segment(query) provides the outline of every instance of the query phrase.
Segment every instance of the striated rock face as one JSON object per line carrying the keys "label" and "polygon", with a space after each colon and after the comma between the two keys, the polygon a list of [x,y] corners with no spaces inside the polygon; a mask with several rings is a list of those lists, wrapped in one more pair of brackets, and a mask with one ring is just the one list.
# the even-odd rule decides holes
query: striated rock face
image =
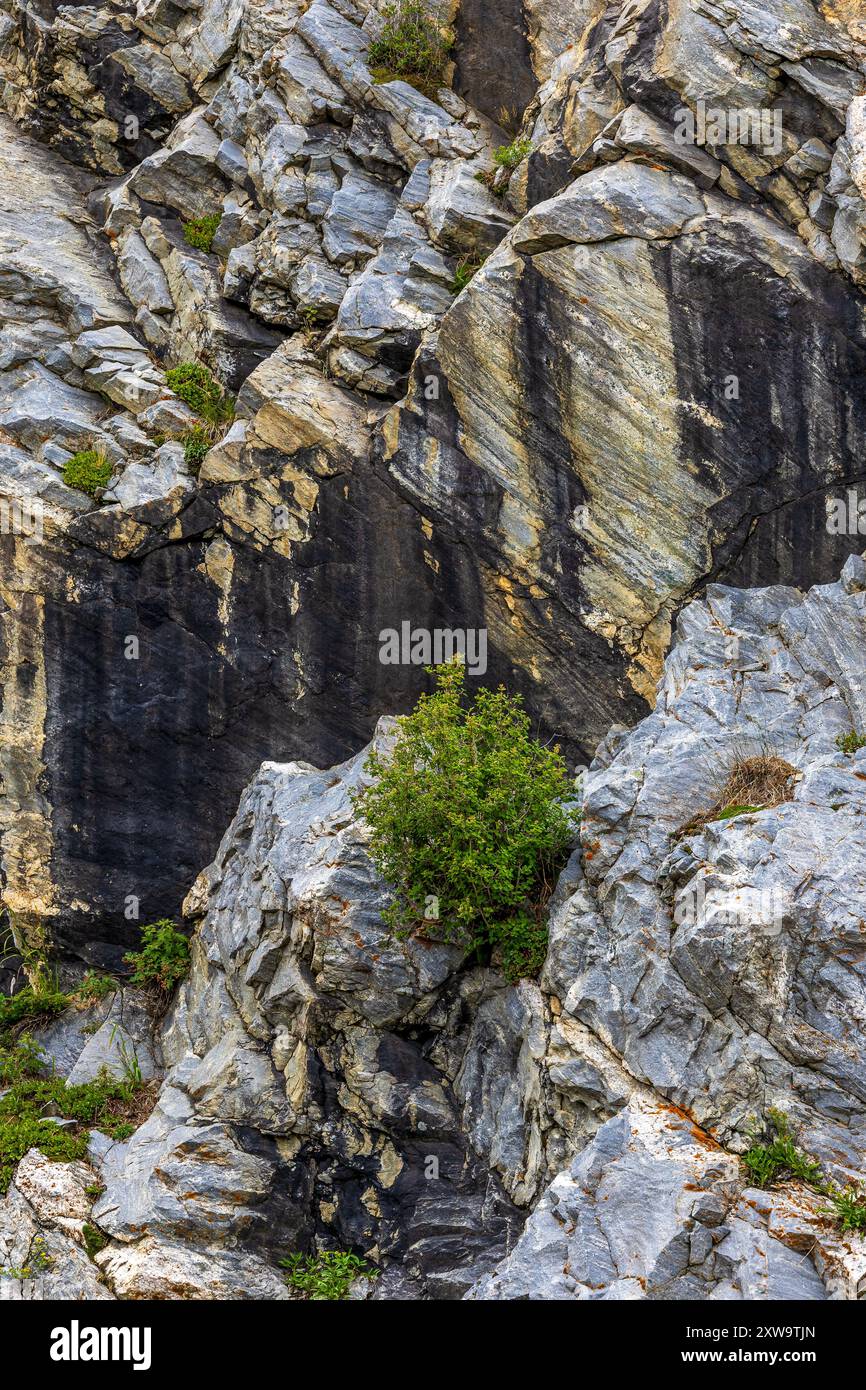
{"label": "striated rock face", "polygon": [[[57,1225],[56,1206],[28,1215],[30,1154],[0,1212],[0,1239],[57,1233],[74,1242],[85,1218],[111,1239],[95,1259],[105,1288],[121,1298],[286,1298],[277,1260],[310,1243],[362,1252],[382,1270],[374,1299],[855,1299],[866,1275],[865,1243],[830,1219],[827,1196],[796,1182],[755,1189],[739,1157],[771,1108],[786,1113],[796,1142],[839,1188],[863,1183],[866,1133],[863,924],[866,877],[859,866],[865,754],[841,752],[836,737],[862,725],[866,559],[850,559],[839,582],[810,590],[713,588],[683,613],[653,713],[633,730],[615,729],[585,778],[581,838],[551,900],[550,949],[540,981],[508,985],[494,968],[470,964],[453,945],[395,937],[381,920],[388,893],[374,874],[350,794],[363,784],[365,753],[326,773],[304,764],[265,764],[246,790],[213,863],[198,877],[185,907],[195,932],[192,969],[154,1043],[130,995],[100,1006],[97,1032],[83,1033],[79,1013],[42,1031],[43,1045],[74,1081],[135,1051],[148,1075],[166,1073],[154,1111],[126,1143],[92,1136],[89,1159],[105,1188],[91,1206]],[[734,761],[758,750],[784,758],[795,771],[790,800],[708,821]],[[381,720],[374,746],[386,753],[396,728]]]}
{"label": "striated rock face", "polygon": [[[628,1096],[606,1101],[601,1113],[617,1113],[548,1188],[511,1257],[471,1294],[483,1298],[855,1298],[866,1268],[866,1251],[860,1238],[841,1236],[827,1217],[826,1200],[804,1187],[769,1193],[749,1189],[730,1154],[747,1148],[749,1119],[776,1108],[788,1114],[801,1144],[842,1187],[863,1182],[866,1145],[864,1077],[863,836],[863,753],[843,754],[835,739],[863,725],[863,637],[866,620],[866,562],[852,556],[839,582],[802,594],[792,589],[734,590],[716,586],[683,613],[653,714],[632,732],[615,729],[585,779],[582,855],[585,880],[551,919],[551,946],[542,984],[562,1001],[562,1020],[576,1019],[618,1059],[629,1079]],[[680,838],[678,829],[715,804],[736,759],[763,752],[783,757],[798,771],[792,799],[774,807],[717,820]]]}
{"label": "striated rock face", "polygon": [[[82,1079],[133,1045],[148,1077],[168,1072],[154,1113],[125,1145],[91,1145],[106,1191],[90,1214],[110,1238],[96,1277],[82,1255],[87,1172],[66,1169],[69,1225],[34,1155],[23,1162],[0,1221],[0,1267],[21,1268],[38,1233],[56,1245],[50,1296],[286,1298],[277,1258],[316,1239],[363,1251],[384,1270],[375,1298],[851,1298],[865,1272],[860,1247],[832,1229],[813,1191],[752,1192],[739,1163],[749,1117],[777,1106],[837,1183],[864,1176],[862,754],[841,753],[836,736],[862,729],[864,567],[858,497],[866,435],[866,26],[855,0],[507,0],[442,4],[456,40],[441,85],[424,91],[367,65],[386,18],[384,0],[123,0],[101,7],[0,1],[0,910],[24,947],[50,948],[65,968],[118,967],[144,922],[187,909],[198,925],[193,971],[164,1030],[130,1002],[107,1006],[91,1039],[66,1020],[44,1039],[63,1074]],[[392,939],[350,798],[381,712],[407,710],[424,687],[423,661],[382,664],[382,632],[483,633],[486,680],[522,693],[538,733],[586,763],[584,829],[552,906],[550,953],[541,982],[514,987],[442,946]],[[715,805],[742,750],[775,753],[797,769],[793,800],[677,833]],[[237,400],[202,459],[185,444],[199,417],[168,388],[168,368],[202,362]],[[62,480],[70,457],[95,448],[113,472],[98,500]],[[3,958],[4,989],[21,973]]]}
{"label": "striated rock face", "polygon": [[[506,992],[500,980],[481,970],[457,977],[462,955],[454,947],[394,938],[380,921],[386,895],[373,874],[348,795],[361,777],[361,757],[326,774],[300,764],[265,764],[246,792],[214,862],[194,887],[187,910],[204,919],[195,939],[193,968],[161,1038],[169,1070],[155,1112],[131,1140],[108,1151],[101,1170],[107,1188],[94,1208],[94,1220],[114,1240],[98,1261],[115,1291],[124,1296],[270,1297],[282,1286],[274,1267],[280,1255],[323,1236],[343,1249],[363,1249],[376,1262],[399,1262],[403,1287],[415,1296],[457,1296],[514,1241],[524,1218],[464,1135],[463,1110],[477,1106],[465,1078],[469,1003],[493,1007]],[[391,734],[383,723],[377,742],[381,750]]]}
{"label": "striated rock face", "polygon": [[[491,36],[471,0],[447,10],[457,36],[449,78],[434,97],[370,73],[366,53],[384,18],[373,0],[272,0],[179,10],[163,2],[51,13],[5,0],[0,39],[0,95],[18,123],[5,144],[9,190],[25,162],[36,174],[2,214],[16,269],[0,307],[4,320],[3,496],[46,508],[42,540],[5,533],[3,710],[28,732],[23,751],[7,754],[4,860],[7,911],[22,930],[49,932],[68,956],[115,964],[142,920],[176,911],[199,865],[211,856],[241,789],[265,756],[327,764],[358,751],[382,709],[406,709],[424,684],[420,666],[382,666],[379,633],[396,627],[487,632],[487,678],[521,690],[540,729],[584,762],[614,719],[635,722],[651,704],[678,610],[710,582],[807,584],[832,579],[860,536],[827,532],[826,505],[858,480],[864,443],[860,148],[866,67],[862,22],[845,8],[779,0],[767,9],[535,0],[498,7],[495,38],[504,56],[494,81],[479,56]],[[196,419],[165,387],[164,367],[203,360],[237,396],[237,418],[194,477],[178,442]],[[117,468],[101,509],[60,482],[64,459],[94,442]],[[700,102],[726,111],[760,106],[774,151],[707,135]],[[493,151],[519,128],[533,152],[492,191]],[[190,245],[183,225],[202,217],[219,221],[210,252]],[[58,163],[46,145],[86,167],[87,175]],[[683,141],[683,112],[704,123]],[[38,275],[31,247],[47,248]]]}

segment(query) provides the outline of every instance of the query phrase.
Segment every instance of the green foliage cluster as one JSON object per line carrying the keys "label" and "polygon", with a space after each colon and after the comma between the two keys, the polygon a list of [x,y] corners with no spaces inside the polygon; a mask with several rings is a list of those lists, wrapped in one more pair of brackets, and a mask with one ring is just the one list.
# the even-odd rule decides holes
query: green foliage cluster
{"label": "green foliage cluster", "polygon": [[40,991],[29,985],[12,996],[0,995],[0,1034],[17,1024],[36,1019],[41,1016],[46,1018],[61,1013],[69,1004],[69,997],[61,991],[52,987]]}
{"label": "green foliage cluster", "polygon": [[484,258],[473,255],[468,255],[461,258],[457,265],[451,287],[453,293],[458,294],[465,288],[484,263]]}
{"label": "green foliage cluster", "polygon": [[0,1267],[0,1277],[15,1280],[25,1280],[30,1279],[50,1269],[54,1263],[45,1246],[44,1236],[38,1235],[33,1238],[29,1253],[29,1260],[26,1265],[19,1267]]}
{"label": "green foliage cluster", "polygon": [[90,1007],[117,991],[118,987],[117,982],[111,977],[94,971],[88,970],[74,992],[69,1002],[73,1002],[80,1008]]}
{"label": "green foliage cluster", "polygon": [[769,1109],[764,1127],[752,1124],[753,1144],[743,1156],[743,1161],[756,1185],[763,1188],[781,1180],[799,1180],[829,1199],[830,1207],[824,1209],[825,1214],[833,1216],[842,1231],[866,1232],[866,1193],[853,1187],[841,1189],[826,1179],[819,1164],[799,1149],[792,1138],[787,1115],[776,1109]]}
{"label": "green foliage cluster", "polygon": [[533,145],[531,139],[526,138],[522,139],[517,138],[511,144],[498,147],[493,154],[494,163],[500,168],[504,169],[510,173],[514,171],[532,151]]}
{"label": "green foliage cluster", "polygon": [[167,386],[198,415],[211,425],[229,424],[234,415],[234,403],[208,368],[201,363],[184,363],[166,371]]}
{"label": "green foliage cluster", "polygon": [[124,962],[132,968],[130,983],[135,986],[154,990],[161,994],[169,994],[188,971],[190,959],[190,948],[188,938],[179,931],[174,921],[170,919],[161,919],[156,922],[143,927],[141,932],[142,944],[140,951],[128,953],[124,956]]}
{"label": "green foliage cluster", "polygon": [[387,918],[399,932],[420,931],[483,953],[494,950],[510,980],[537,973],[545,955],[547,935],[544,910],[574,833],[573,790],[557,747],[544,747],[532,737],[530,722],[518,696],[483,688],[467,703],[463,663],[451,663],[434,669],[435,693],[421,696],[413,713],[399,720],[401,735],[390,758],[372,754],[365,769],[373,780],[354,795],[355,804],[372,829],[370,849],[375,864],[395,893]]}
{"label": "green foliage cluster", "polygon": [[866,735],[857,734],[853,731],[844,735],[839,735],[836,739],[836,746],[843,752],[848,755],[852,755],[860,749],[866,746]]}
{"label": "green foliage cluster", "polygon": [[194,218],[183,224],[183,233],[186,241],[192,248],[210,253],[214,237],[221,220],[221,213],[215,214]]}
{"label": "green foliage cluster", "polygon": [[330,1251],[316,1255],[292,1254],[279,1262],[287,1270],[286,1283],[303,1294],[311,1301],[336,1301],[346,1299],[352,1281],[362,1276],[373,1281],[379,1274],[359,1257],[351,1253]]}
{"label": "green foliage cluster", "polygon": [[96,449],[88,449],[74,453],[64,464],[63,475],[64,482],[69,486],[83,492],[97,500],[101,497],[112,475],[113,465],[105,455]]}
{"label": "green foliage cluster", "polygon": [[375,79],[381,82],[400,78],[427,94],[434,97],[442,80],[453,38],[436,13],[430,12],[423,0],[395,0],[383,10],[385,22],[381,35],[370,44],[367,61]]}
{"label": "green foliage cluster", "polygon": [[108,1239],[100,1229],[90,1223],[83,1223],[82,1232],[86,1252],[91,1260],[108,1244]]}
{"label": "green foliage cluster", "polygon": [[214,443],[213,430],[201,425],[196,425],[183,436],[182,441],[184,448],[184,460],[190,472],[196,477],[208,452]]}
{"label": "green foliage cluster", "polygon": [[842,1231],[866,1232],[866,1192],[850,1187],[843,1190],[834,1190],[829,1193],[832,1211]]}
{"label": "green foliage cluster", "polygon": [[822,1182],[821,1166],[810,1159],[797,1148],[791,1135],[787,1116],[781,1111],[770,1109],[767,1114],[768,1142],[757,1142],[758,1133],[753,1129],[753,1137],[756,1141],[742,1158],[757,1186],[763,1188],[780,1178],[796,1179],[812,1185]]}
{"label": "green foliage cluster", "polygon": [[[26,1035],[12,1045],[0,1044],[0,1080],[5,1088],[0,1100],[0,1192],[6,1191],[17,1164],[30,1148],[37,1147],[47,1158],[66,1161],[83,1157],[86,1152],[88,1131],[95,1127],[113,1139],[126,1139],[136,1128],[125,1118],[134,1105],[136,1086],[127,1080],[117,1080],[104,1073],[91,1082],[70,1086],[62,1078],[43,1074],[47,1059],[32,1038]],[[76,1121],[69,1127],[54,1123],[57,1117]]]}

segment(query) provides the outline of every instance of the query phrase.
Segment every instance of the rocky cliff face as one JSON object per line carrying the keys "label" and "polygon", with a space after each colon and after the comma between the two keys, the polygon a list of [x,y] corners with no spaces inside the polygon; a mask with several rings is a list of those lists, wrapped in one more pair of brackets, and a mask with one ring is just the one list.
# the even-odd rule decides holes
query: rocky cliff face
{"label": "rocky cliff face", "polygon": [[[496,11],[500,91],[479,62],[481,18],[469,2],[456,11],[453,83],[433,97],[372,75],[364,57],[384,18],[371,0],[48,9],[3,0],[0,93],[16,125],[6,127],[3,433],[3,496],[45,507],[43,540],[4,534],[4,716],[28,731],[5,779],[7,911],[34,932],[47,923],[67,954],[110,964],[134,935],[126,904],[139,898],[143,920],[175,910],[261,759],[301,756],[323,765],[358,750],[381,711],[406,709],[424,681],[419,667],[381,665],[378,634],[392,627],[486,630],[489,675],[522,690],[541,728],[583,761],[612,722],[646,712],[678,609],[710,579],[752,584],[830,580],[859,537],[826,533],[825,503],[860,478],[863,447],[863,22],[842,7],[778,0],[769,8],[518,3]],[[174,443],[194,418],[165,388],[164,367],[201,359],[238,395],[236,422],[193,477]],[[683,112],[763,110],[770,145],[678,143]],[[117,468],[102,508],[64,487],[58,472],[69,452],[93,441]],[[531,151],[499,196],[475,177],[520,124]],[[208,215],[221,218],[210,253],[186,242],[181,224]]]}
{"label": "rocky cliff face", "polygon": [[[381,921],[387,893],[373,871],[349,794],[363,782],[364,754],[324,774],[305,764],[265,764],[246,790],[213,864],[198,878],[185,907],[195,930],[192,970],[157,1038],[164,1079],[154,1112],[126,1143],[92,1136],[89,1160],[105,1189],[64,1227],[44,1207],[52,1179],[36,1156],[24,1162],[0,1221],[9,1261],[39,1229],[52,1249],[73,1248],[87,1219],[111,1238],[95,1264],[115,1297],[285,1298],[276,1260],[311,1240],[362,1251],[383,1270],[374,1298],[854,1299],[866,1273],[865,1243],[829,1219],[826,1196],[800,1183],[759,1191],[738,1156],[750,1146],[750,1120],[773,1109],[785,1111],[804,1149],[839,1188],[863,1182],[866,1132],[862,835],[866,754],[841,752],[836,739],[863,722],[866,561],[854,558],[838,583],[803,593],[785,587],[741,591],[718,586],[683,612],[654,713],[630,732],[614,731],[585,778],[581,837],[552,902],[550,951],[540,982],[508,985],[493,968],[469,965],[456,947],[394,936]],[[791,800],[680,831],[711,807],[747,740],[782,755],[794,770]],[[54,1025],[44,1042],[74,1079],[93,1072],[111,1038],[109,1014],[83,1060],[80,1014]],[[133,1046],[141,1050],[147,1020],[114,1005]],[[394,735],[387,719],[376,733],[380,752]],[[97,1275],[91,1266],[78,1286],[88,1297]],[[88,1186],[72,1167],[59,1182]]]}
{"label": "rocky cliff face", "polygon": [[[859,1278],[855,1245],[827,1234],[808,1192],[778,1203],[746,1191],[738,1162],[747,1116],[780,1104],[840,1182],[862,1173],[862,970],[857,905],[858,763],[836,750],[835,735],[861,726],[862,601],[858,496],[866,434],[866,28],[858,4],[835,0],[628,0],[451,1],[452,63],[425,93],[370,66],[386,8],[379,0],[165,0],[64,7],[0,0],[0,553],[0,875],[4,918],[29,945],[49,945],[66,968],[117,967],[144,922],[175,913],[209,859],[187,908],[200,923],[193,974],[156,1049],[167,1075],[156,1112],[127,1144],[93,1152],[108,1185],[96,1218],[112,1240],[99,1262],[117,1296],[283,1296],[275,1254],[314,1235],[334,1237],[382,1262],[392,1296],[826,1296]],[[584,843],[561,882],[542,984],[513,987],[437,948],[400,945],[383,934],[380,895],[347,801],[381,713],[406,711],[425,684],[420,664],[383,665],[379,634],[402,627],[486,633],[487,679],[522,692],[540,733],[586,763]],[[713,802],[734,749],[766,741],[800,773],[794,801],[678,840],[671,833]],[[236,397],[236,414],[197,468],[181,442],[197,417],[166,385],[169,367],[204,362]],[[57,1227],[32,1163],[9,1200],[26,1228],[76,1243],[81,1226]],[[65,462],[96,447],[114,468],[101,504],[62,481]],[[713,905],[767,896],[785,901],[778,932],[722,923]],[[630,1203],[599,1198],[633,1185],[660,1213],[636,1257]],[[529,154],[495,177],[494,151],[517,138]],[[183,229],[202,217],[217,225],[209,251],[191,244]],[[673,929],[677,904],[701,887],[701,913]]]}

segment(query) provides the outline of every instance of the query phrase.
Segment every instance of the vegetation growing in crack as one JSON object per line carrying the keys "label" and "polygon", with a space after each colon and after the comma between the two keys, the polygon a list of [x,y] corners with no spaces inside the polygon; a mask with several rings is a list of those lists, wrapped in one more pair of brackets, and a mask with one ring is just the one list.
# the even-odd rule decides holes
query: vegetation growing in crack
{"label": "vegetation growing in crack", "polygon": [[[127,1079],[119,1080],[103,1072],[93,1081],[71,1086],[62,1078],[46,1074],[48,1060],[42,1048],[27,1034],[10,1043],[0,1039],[0,1084],[5,1089],[0,1101],[0,1192],[6,1191],[19,1161],[34,1146],[49,1159],[67,1161],[85,1157],[89,1130],[95,1128],[114,1139],[124,1139],[134,1132],[149,1107],[149,1099],[143,1087]],[[56,1122],[63,1119],[74,1121],[70,1127]]]}
{"label": "vegetation growing in crack", "polygon": [[371,853],[376,866],[395,892],[386,916],[397,931],[442,939],[494,958],[511,981],[539,972],[547,947],[546,906],[572,841],[577,815],[573,801],[574,791],[557,747],[544,746],[532,737],[530,721],[518,696],[482,688],[471,701],[466,698],[464,665],[452,663],[433,669],[436,691],[420,698],[414,712],[400,720],[400,736],[390,756],[371,755],[364,770],[373,780],[352,798],[372,830]]}
{"label": "vegetation growing in crack", "polygon": [[431,12],[423,0],[395,0],[383,9],[385,23],[380,36],[371,42],[367,55],[367,62],[374,79],[381,83],[399,79],[407,82],[434,100],[443,81],[449,53],[455,39],[437,12]]}
{"label": "vegetation growing in crack", "polygon": [[127,953],[123,961],[132,968],[130,984],[149,990],[163,997],[169,995],[188,971],[190,959],[190,947],[188,939],[171,919],[162,919],[143,927],[141,934],[142,945],[140,951]]}
{"label": "vegetation growing in crack", "polygon": [[517,138],[511,144],[500,146],[494,151],[493,159],[498,168],[504,169],[510,174],[528,157],[533,147],[532,139],[526,138],[522,139]]}
{"label": "vegetation growing in crack", "polygon": [[866,1232],[866,1193],[854,1187],[842,1189],[826,1178],[820,1164],[797,1146],[791,1133],[788,1117],[783,1111],[770,1108],[763,1124],[754,1119],[749,1129],[753,1143],[742,1159],[756,1185],[765,1188],[786,1180],[800,1181],[828,1199],[831,1206],[822,1209],[822,1213],[833,1217],[842,1231]]}
{"label": "vegetation growing in crack", "polygon": [[465,255],[458,261],[451,287],[453,293],[458,294],[465,288],[477,272],[483,266],[485,258],[475,255]]}
{"label": "vegetation growing in crack", "polygon": [[212,248],[213,240],[221,220],[221,212],[215,214],[194,218],[183,224],[183,233],[185,241],[193,248],[209,253]]}
{"label": "vegetation growing in crack", "polygon": [[63,480],[70,487],[83,492],[95,500],[100,500],[113,473],[113,465],[104,453],[92,448],[76,452],[65,463],[63,469]]}
{"label": "vegetation growing in crack", "polygon": [[866,746],[866,735],[857,734],[854,731],[846,734],[838,736],[835,741],[838,749],[847,755],[852,756],[860,749]]}
{"label": "vegetation growing in crack", "polygon": [[739,815],[757,812],[783,803],[792,799],[797,769],[785,760],[772,753],[763,753],[759,755],[738,758],[732,766],[720,796],[712,807],[694,816],[675,832],[675,839],[698,833],[709,823],[733,819]]}
{"label": "vegetation growing in crack", "polygon": [[169,388],[203,420],[213,426],[224,427],[231,423],[234,416],[234,402],[208,368],[202,364],[187,362],[166,371],[166,381]]}
{"label": "vegetation growing in crack", "polygon": [[0,1266],[0,1278],[22,1281],[33,1278],[50,1269],[54,1263],[54,1259],[48,1254],[43,1236],[37,1234],[31,1242],[27,1261],[23,1266],[9,1267]]}
{"label": "vegetation growing in crack", "polygon": [[97,1227],[90,1223],[84,1223],[82,1230],[82,1235],[86,1252],[91,1260],[94,1260],[96,1255],[108,1244],[108,1237]]}
{"label": "vegetation growing in crack", "polygon": [[327,1251],[316,1255],[294,1253],[280,1261],[280,1265],[287,1270],[286,1281],[289,1286],[311,1301],[338,1301],[346,1298],[353,1281],[362,1277],[374,1281],[379,1273],[359,1257],[349,1252]]}
{"label": "vegetation growing in crack", "polygon": [[753,1120],[750,1133],[754,1141],[750,1148],[743,1156],[743,1160],[757,1186],[765,1188],[781,1178],[794,1179],[813,1185],[822,1181],[821,1166],[798,1149],[791,1135],[787,1116],[779,1110],[769,1109],[763,1127]]}
{"label": "vegetation growing in crack", "polygon": [[78,1007],[83,1009],[92,1007],[118,990],[118,984],[112,977],[88,970],[72,995],[71,1000]]}
{"label": "vegetation growing in crack", "polygon": [[197,425],[182,436],[185,463],[190,473],[197,477],[206,456],[216,441],[213,429],[202,425]]}

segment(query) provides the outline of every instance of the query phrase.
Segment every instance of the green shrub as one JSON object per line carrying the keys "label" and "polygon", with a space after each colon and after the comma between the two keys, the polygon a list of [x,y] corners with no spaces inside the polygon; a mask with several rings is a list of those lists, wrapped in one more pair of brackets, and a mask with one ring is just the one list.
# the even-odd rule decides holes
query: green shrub
{"label": "green shrub", "polygon": [[231,422],[234,411],[233,402],[207,367],[198,363],[185,363],[166,371],[166,379],[168,387],[197,414],[204,420],[214,425]]}
{"label": "green shrub", "polygon": [[313,1301],[335,1301],[345,1299],[353,1280],[362,1277],[372,1280],[378,1277],[378,1273],[356,1255],[345,1252],[324,1252],[318,1255],[292,1254],[279,1262],[287,1271],[286,1282]]}
{"label": "green shrub", "polygon": [[178,929],[174,921],[166,918],[142,928],[142,949],[138,952],[124,955],[124,962],[133,968],[129,983],[138,987],[154,989],[161,993],[170,993],[189,970],[190,948],[188,939]]}
{"label": "green shrub", "polygon": [[221,220],[221,213],[211,215],[195,218],[183,224],[183,232],[186,242],[194,248],[210,253],[214,237]]}
{"label": "green shrub", "polygon": [[835,741],[838,748],[847,755],[852,755],[860,749],[866,746],[866,736],[852,732],[847,734],[838,736]]}
{"label": "green shrub", "polygon": [[183,436],[182,441],[184,448],[184,458],[188,469],[193,476],[197,476],[208,452],[214,445],[213,431],[198,424]]}
{"label": "green shrub", "polygon": [[88,970],[75,991],[72,1001],[80,1008],[89,1008],[117,991],[118,985],[112,977]]}
{"label": "green shrub", "polygon": [[424,0],[396,0],[382,11],[386,21],[381,35],[370,44],[366,60],[376,81],[385,81],[401,78],[431,96],[435,96],[442,79],[453,37],[441,22],[439,15],[429,12]]}
{"label": "green shrub", "polygon": [[65,463],[63,470],[63,481],[69,486],[83,492],[97,500],[101,497],[112,475],[113,465],[104,454],[94,448],[77,452]]}
{"label": "green shrub", "polygon": [[497,166],[506,170],[511,174],[530,153],[533,147],[531,139],[516,139],[511,144],[498,147],[494,152],[493,156],[494,162]]}
{"label": "green shrub", "polygon": [[62,1012],[69,1006],[70,998],[60,990],[51,988],[38,991],[29,985],[12,996],[0,996],[0,1032],[22,1022],[32,1020],[40,1016],[52,1016]]}
{"label": "green shrub", "polygon": [[[780,1178],[796,1179],[812,1185],[821,1185],[823,1181],[820,1165],[810,1159],[797,1148],[791,1136],[787,1116],[782,1112],[772,1109],[767,1113],[766,1142],[755,1142],[743,1156],[743,1160],[757,1186],[764,1188]],[[757,1132],[752,1135],[757,1140]]]}
{"label": "green shrub", "polygon": [[421,931],[478,951],[497,950],[510,980],[538,971],[546,947],[545,907],[570,846],[576,813],[569,803],[574,795],[559,751],[534,741],[519,697],[481,688],[471,703],[465,704],[465,670],[460,662],[435,668],[436,692],[421,696],[414,712],[400,720],[401,735],[390,758],[372,754],[365,769],[374,781],[354,796],[355,805],[371,827],[371,853],[376,866],[395,891],[387,919],[399,932]]}

